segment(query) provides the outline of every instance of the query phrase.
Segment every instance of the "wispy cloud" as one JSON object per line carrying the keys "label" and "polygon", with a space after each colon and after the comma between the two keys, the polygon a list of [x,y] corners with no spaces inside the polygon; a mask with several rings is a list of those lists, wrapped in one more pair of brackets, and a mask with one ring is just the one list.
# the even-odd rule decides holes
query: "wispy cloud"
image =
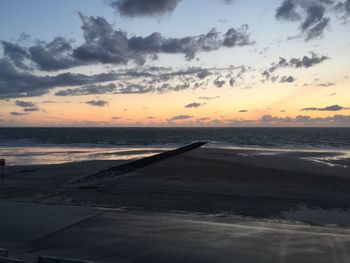
{"label": "wispy cloud", "polygon": [[16,102],[15,102],[17,106],[24,108],[32,108],[36,106],[34,103],[30,102],[17,100]]}
{"label": "wispy cloud", "polygon": [[[320,55],[313,52],[310,52],[310,56],[304,56],[301,58],[292,58],[288,60],[286,58],[280,57],[278,62],[272,63],[270,67],[262,72],[262,75],[266,80],[270,80],[275,81],[280,77],[272,74],[279,69],[288,68],[309,68],[317,65],[331,58],[327,57],[329,56]],[[290,81],[295,80],[292,76],[287,77],[285,76],[281,78],[281,82],[286,82]]]}
{"label": "wispy cloud", "polygon": [[13,116],[22,116],[27,114],[28,113],[20,112],[11,112],[9,113]]}
{"label": "wispy cloud", "polygon": [[93,100],[85,102],[87,104],[92,105],[90,106],[104,107],[109,105],[110,104],[106,101],[102,100]]}
{"label": "wispy cloud", "polygon": [[167,121],[173,121],[186,120],[194,118],[192,117],[194,116],[186,115],[177,115],[172,117]]}
{"label": "wispy cloud", "polygon": [[192,103],[188,103],[190,104],[185,105],[185,108],[198,108],[204,106],[205,104],[194,102]]}
{"label": "wispy cloud", "polygon": [[330,18],[326,14],[326,10],[332,3],[332,1],[324,0],[318,1],[310,0],[312,1],[294,0],[284,0],[281,5],[277,8],[275,16],[278,20],[299,22],[301,26],[299,26],[301,33],[305,35],[305,40],[308,41],[312,39],[318,38],[322,36],[325,30],[330,22]]}
{"label": "wispy cloud", "polygon": [[350,109],[350,108],[343,107],[338,105],[330,105],[332,106],[322,107],[324,108],[311,107],[300,109],[303,111],[337,111],[346,110]]}

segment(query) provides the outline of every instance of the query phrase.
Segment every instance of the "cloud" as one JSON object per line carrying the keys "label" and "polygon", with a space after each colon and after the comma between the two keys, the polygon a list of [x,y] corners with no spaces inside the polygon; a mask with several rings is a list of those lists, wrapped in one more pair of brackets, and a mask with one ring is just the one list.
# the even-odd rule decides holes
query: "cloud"
{"label": "cloud", "polygon": [[342,14],[341,18],[345,23],[349,21],[350,15],[350,0],[345,0],[347,1],[339,1],[335,6],[335,11],[341,14]]}
{"label": "cloud", "polygon": [[223,47],[230,48],[238,46],[245,46],[254,44],[250,39],[250,35],[247,33],[249,28],[248,25],[244,25],[237,29],[231,28],[223,35],[215,30],[214,28],[206,34],[195,36],[191,36],[180,38],[165,38],[159,33],[154,33],[145,37],[131,37],[128,42],[129,51],[131,51],[142,56],[147,55],[163,53],[170,54],[184,54],[187,60],[192,60],[198,52],[208,52],[217,50]]}
{"label": "cloud", "polygon": [[168,125],[174,125],[178,124],[182,125],[184,121],[188,125],[214,126],[225,127],[293,127],[297,126],[306,127],[350,127],[350,115],[335,115],[324,117],[312,117],[307,115],[303,115],[281,117],[270,115],[264,115],[257,119],[252,120],[240,118],[234,119],[226,119],[221,116],[220,119],[213,119],[208,117],[196,118],[192,116],[188,115],[178,115],[166,120]]}
{"label": "cloud", "polygon": [[21,101],[17,100],[15,103],[17,104],[15,105],[23,108],[30,108],[35,107],[35,104],[31,102]]}
{"label": "cloud", "polygon": [[76,59],[89,63],[95,63],[126,64],[131,60],[140,65],[144,64],[147,57],[152,58],[156,55],[161,54],[184,54],[187,60],[192,60],[198,52],[210,52],[224,47],[228,48],[251,45],[255,42],[250,40],[250,36],[248,32],[248,25],[243,25],[239,28],[230,28],[224,35],[213,29],[206,34],[195,36],[190,36],[179,38],[170,38],[162,36],[160,33],[156,32],[144,37],[138,36],[133,36],[129,38],[126,33],[120,30],[115,31],[112,26],[102,17],[90,17],[79,14],[83,24],[82,29],[84,32],[85,43],[74,50],[73,55]]}
{"label": "cloud", "polygon": [[293,119],[289,117],[277,117],[270,115],[265,115],[261,117],[260,122],[263,123],[272,123],[276,122],[281,123],[286,123],[293,122]]}
{"label": "cloud", "polygon": [[[273,73],[277,70],[283,68],[309,68],[317,65],[320,64],[325,61],[330,59],[328,56],[322,55],[317,54],[313,52],[310,52],[310,56],[304,56],[301,58],[292,58],[289,60],[285,59],[287,58],[280,57],[278,62],[274,63],[267,69],[262,72],[263,77],[267,80],[277,81],[276,80],[280,77],[276,76],[273,76]],[[282,81],[292,80],[293,79],[286,77],[284,80],[282,76]]]}
{"label": "cloud", "polygon": [[29,40],[30,39],[30,35],[27,34],[22,32],[18,38],[18,40],[17,41],[21,43],[21,42],[25,42]]}
{"label": "cloud", "polygon": [[116,80],[119,76],[115,73],[105,73],[93,75],[89,75],[68,73],[64,73],[52,76],[50,75],[39,76],[29,73],[20,71],[16,69],[9,59],[3,57],[0,61],[0,98],[10,98],[31,97],[44,95],[54,88],[59,87],[76,86],[92,84],[114,80]]}
{"label": "cloud", "polygon": [[172,13],[181,1],[182,0],[116,0],[118,1],[113,1],[109,4],[118,11],[121,15],[130,17],[145,16],[157,16]]}
{"label": "cloud", "polygon": [[81,61],[79,61],[72,56],[73,47],[71,45],[65,38],[60,37],[56,37],[54,40],[48,43],[42,41],[38,44],[29,48],[30,57],[32,62],[36,63],[37,67],[41,70],[48,71],[54,71],[63,69],[67,69],[85,64]]}
{"label": "cloud", "polygon": [[[182,0],[113,0],[109,2],[110,6],[114,8],[118,13],[124,16],[131,17],[146,17],[161,16],[173,13],[174,11]],[[218,0],[227,5],[232,5],[234,2],[234,0]]]}
{"label": "cloud", "polygon": [[277,19],[294,21],[300,19],[300,16],[298,12],[296,11],[297,5],[294,0],[284,0],[281,5],[277,8],[276,13],[275,15]]}
{"label": "cloud", "polygon": [[87,104],[92,105],[90,106],[104,107],[109,105],[110,104],[106,101],[102,100],[93,100],[85,102]]}
{"label": "cloud", "polygon": [[9,113],[13,116],[22,116],[27,114],[28,113],[20,112],[11,112]]}
{"label": "cloud", "polygon": [[[8,59],[18,69],[31,71],[35,70],[48,71],[55,71],[69,69],[75,67],[100,63],[104,64],[125,65],[130,62],[134,62],[138,65],[143,65],[147,59],[154,60],[160,54],[183,54],[187,60],[192,60],[200,52],[209,52],[224,48],[231,48],[241,46],[246,46],[254,44],[250,39],[249,29],[248,25],[243,25],[238,28],[230,28],[224,33],[220,33],[213,28],[206,34],[182,37],[178,38],[166,37],[157,32],[155,32],[147,36],[136,36],[128,37],[127,32],[120,30],[114,30],[113,26],[103,17],[84,16],[83,14],[78,13],[82,22],[81,28],[84,36],[84,42],[76,47],[72,46],[73,41],[62,37],[57,37],[50,42],[38,41],[35,45],[28,47],[22,46],[18,43],[14,43],[2,41],[4,57]],[[204,72],[198,75],[205,77]],[[146,2],[141,0],[134,3]]]}
{"label": "cloud", "polygon": [[281,126],[286,125],[293,125],[316,126],[350,126],[350,115],[337,115],[325,117],[320,117],[312,118],[311,116],[303,115],[299,115],[293,118],[291,117],[286,117],[282,118],[269,115],[264,115],[259,121],[259,123],[264,125],[264,124]]}
{"label": "cloud", "polygon": [[201,122],[199,123],[208,121],[211,119],[208,117],[203,117],[198,119],[197,118],[197,122]]}
{"label": "cloud", "polygon": [[69,89],[61,90],[55,93],[56,96],[74,96],[89,95],[106,94],[110,93],[117,92],[117,88],[115,84],[113,83],[108,83],[110,84],[102,85],[89,85],[74,89]]}
{"label": "cloud", "polygon": [[[55,95],[60,96],[71,96],[114,93],[116,94],[147,93],[163,93],[173,91],[180,91],[186,89],[195,89],[208,87],[208,81],[204,81],[204,78],[221,73],[221,79],[215,82],[217,86],[224,85],[224,81],[229,81],[234,78],[243,80],[243,75],[250,69],[243,66],[230,66],[226,68],[212,68],[190,67],[184,69],[176,70],[171,68],[157,67],[152,67],[136,68],[121,69],[107,73],[92,75],[66,73],[46,75],[42,72],[38,75],[30,70],[19,69],[14,61],[15,59],[6,56],[0,59],[0,98],[16,98],[41,96],[47,93],[54,88],[60,88],[69,87],[69,89],[56,91]],[[115,83],[103,84],[100,83],[119,80],[118,87]],[[73,88],[77,85],[82,87]]]}
{"label": "cloud", "polygon": [[[161,16],[173,13],[174,11],[182,0],[113,0],[109,1],[109,5],[113,8],[120,14],[124,16],[131,17],[146,17]],[[227,5],[232,5],[234,2],[234,0],[221,0],[219,1]]]}
{"label": "cloud", "polygon": [[295,82],[296,79],[292,76],[282,76],[279,82],[282,83],[291,83]]}
{"label": "cloud", "polygon": [[8,57],[14,64],[17,67],[23,69],[29,69],[29,67],[25,64],[26,60],[30,55],[28,51],[23,47],[22,48],[19,44],[15,44],[5,41],[1,41],[2,46],[3,48],[3,52],[4,56]]}
{"label": "cloud", "polygon": [[330,23],[330,18],[326,14],[327,9],[333,5],[333,0],[318,0],[320,1],[312,0],[284,0],[280,6],[276,10],[275,17],[279,20],[286,21],[299,22],[299,26],[301,34],[305,35],[305,40],[307,41],[318,38],[322,37],[325,30]]}
{"label": "cloud", "polygon": [[209,71],[207,70],[200,70],[202,71],[198,72],[197,77],[200,79],[204,79],[209,76],[213,74]]}
{"label": "cloud", "polygon": [[73,51],[73,56],[80,61],[84,61],[87,63],[97,63],[126,64],[131,59],[133,59],[132,54],[129,54],[128,49],[128,39],[126,33],[120,30],[114,31],[112,25],[107,22],[105,18],[101,17],[93,17],[85,16],[80,13],[78,13],[83,24],[81,28],[82,28],[84,35],[85,43],[84,43]]}
{"label": "cloud", "polygon": [[[185,69],[179,69],[156,67],[145,67],[141,70],[132,68],[128,69],[118,70],[118,73],[115,73],[114,78],[119,80],[118,85],[111,83],[103,85],[89,85],[77,88],[72,88],[60,90],[55,93],[56,96],[74,96],[98,94],[135,94],[156,93],[161,94],[169,92],[178,92],[183,90],[204,88],[208,87],[208,81],[204,82],[195,82],[201,80],[201,78],[197,76],[202,72],[207,72],[208,75],[215,75],[220,74],[224,78],[228,79],[232,76],[243,79],[242,75],[249,70],[242,66],[231,66],[226,68],[211,68],[189,67]],[[199,99],[207,100],[212,99],[209,97],[203,97]]]}
{"label": "cloud", "polygon": [[232,88],[235,84],[236,82],[236,80],[235,79],[231,78],[230,77],[229,83]]}
{"label": "cloud", "polygon": [[328,83],[323,83],[317,84],[317,86],[322,87],[327,87],[334,86],[337,84],[330,82],[326,82]]}
{"label": "cloud", "polygon": [[205,105],[205,104],[194,102],[189,104],[188,104],[184,107],[187,108],[198,108]]}
{"label": "cloud", "polygon": [[177,115],[172,117],[167,121],[172,121],[185,120],[193,118],[192,116],[188,115]]}
{"label": "cloud", "polygon": [[316,4],[315,2],[304,8],[306,9],[305,10],[306,16],[305,18],[301,25],[301,28],[303,31],[309,29],[311,26],[316,24],[323,20],[325,11],[325,7],[322,5],[318,3]]}
{"label": "cloud", "polygon": [[337,3],[336,8],[343,8],[345,12],[348,12],[346,13],[350,14],[350,0],[344,0],[346,1],[341,1]]}
{"label": "cloud", "polygon": [[310,52],[311,56],[302,56],[304,57],[300,59],[296,58],[292,58],[287,65],[288,66],[296,68],[307,68],[312,67],[325,61],[331,58],[327,57],[329,56],[319,55],[313,52]]}
{"label": "cloud", "polygon": [[249,111],[247,110],[239,110],[239,113],[247,113]]}
{"label": "cloud", "polygon": [[220,98],[220,96],[215,96],[211,97],[205,96],[201,96],[203,97],[198,97],[198,99],[203,100],[212,100]]}
{"label": "cloud", "polygon": [[[148,86],[137,84],[129,84],[126,86],[121,88],[116,92],[114,93],[123,94],[142,94],[156,92],[156,88],[152,86]],[[166,92],[165,88],[162,92]]]}
{"label": "cloud", "polygon": [[40,111],[40,109],[34,103],[25,101],[16,100],[15,105],[16,103],[16,106],[23,108],[23,112],[24,114],[19,113],[21,112],[14,112],[14,114],[11,113],[11,114],[16,116],[17,113],[17,116],[23,115],[27,113]]}
{"label": "cloud", "polygon": [[71,45],[65,38],[57,37],[52,41],[48,43],[40,41],[35,45],[28,48],[21,46],[16,43],[12,43],[4,41],[1,42],[4,50],[4,55],[12,61],[17,68],[25,70],[28,70],[36,68],[40,70],[47,71],[55,71],[74,67],[79,66],[85,64],[81,61],[79,61],[72,56],[73,47]]}
{"label": "cloud", "polygon": [[23,111],[26,112],[36,112],[40,110],[38,107],[31,107],[29,108],[24,108]]}
{"label": "cloud", "polygon": [[234,2],[234,0],[221,0],[224,4],[228,5],[232,5]]}
{"label": "cloud", "polygon": [[226,82],[227,81],[217,79],[216,78],[213,82],[214,85],[219,88],[222,88]]}
{"label": "cloud", "polygon": [[346,110],[350,108],[346,108],[338,105],[331,105],[333,106],[328,106],[323,108],[311,107],[300,109],[303,111],[337,111]]}
{"label": "cloud", "polygon": [[320,22],[313,27],[309,29],[309,30],[307,34],[306,39],[307,41],[313,39],[322,37],[323,33],[330,23],[330,18],[323,18]]}

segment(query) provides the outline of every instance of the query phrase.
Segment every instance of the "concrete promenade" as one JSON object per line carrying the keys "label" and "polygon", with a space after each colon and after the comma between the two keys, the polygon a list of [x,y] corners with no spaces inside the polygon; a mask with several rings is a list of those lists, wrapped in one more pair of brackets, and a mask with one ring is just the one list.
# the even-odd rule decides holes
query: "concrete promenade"
{"label": "concrete promenade", "polygon": [[301,224],[289,224],[273,221],[266,221],[235,217],[228,219],[213,215],[184,214],[178,213],[156,213],[121,211],[115,210],[42,205],[26,203],[0,202],[0,247],[6,246],[18,256],[33,263],[38,256],[45,255],[103,262],[323,262],[327,263],[336,262],[350,262],[350,230],[340,228],[309,226]]}

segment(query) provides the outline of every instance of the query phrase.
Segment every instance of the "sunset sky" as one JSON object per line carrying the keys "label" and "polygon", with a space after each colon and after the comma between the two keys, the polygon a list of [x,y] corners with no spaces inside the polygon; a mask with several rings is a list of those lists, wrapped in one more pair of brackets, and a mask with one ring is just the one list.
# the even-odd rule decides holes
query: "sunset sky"
{"label": "sunset sky", "polygon": [[0,0],[0,126],[214,126],[242,127],[260,126],[350,126],[350,0],[138,0]]}

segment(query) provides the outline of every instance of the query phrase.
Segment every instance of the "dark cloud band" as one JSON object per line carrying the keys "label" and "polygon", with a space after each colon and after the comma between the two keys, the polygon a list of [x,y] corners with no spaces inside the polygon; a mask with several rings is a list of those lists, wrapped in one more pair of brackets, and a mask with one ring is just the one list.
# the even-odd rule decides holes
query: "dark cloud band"
{"label": "dark cloud band", "polygon": [[121,15],[130,17],[145,16],[152,16],[168,14],[172,13],[181,1],[182,0],[119,0],[115,1],[110,1],[110,5],[118,11]]}
{"label": "dark cloud band", "polygon": [[347,21],[350,15],[350,0],[343,1],[327,0],[284,0],[281,4],[276,10],[275,17],[281,21],[298,22],[300,31],[305,37],[306,41],[322,37],[326,29],[330,24],[331,20],[330,15],[335,11],[342,14],[342,19]]}
{"label": "dark cloud band", "polygon": [[49,43],[42,41],[33,46],[27,47],[22,46],[17,43],[13,43],[2,41],[5,56],[18,68],[24,70],[32,70],[36,69],[44,71],[54,71],[68,69],[79,66],[95,64],[99,63],[106,64],[124,65],[131,61],[139,65],[143,65],[148,58],[152,60],[160,54],[183,54],[187,60],[192,60],[200,52],[208,52],[217,50],[221,48],[232,48],[238,46],[246,46],[254,44],[250,39],[249,29],[248,25],[243,25],[238,28],[230,28],[227,32],[223,34],[213,29],[206,34],[176,38],[163,37],[160,33],[156,32],[144,37],[133,36],[129,38],[126,32],[119,30],[114,30],[111,24],[103,17],[93,17],[85,16],[79,13],[82,23],[82,27],[85,42],[81,45],[74,48],[66,38],[58,37]]}

